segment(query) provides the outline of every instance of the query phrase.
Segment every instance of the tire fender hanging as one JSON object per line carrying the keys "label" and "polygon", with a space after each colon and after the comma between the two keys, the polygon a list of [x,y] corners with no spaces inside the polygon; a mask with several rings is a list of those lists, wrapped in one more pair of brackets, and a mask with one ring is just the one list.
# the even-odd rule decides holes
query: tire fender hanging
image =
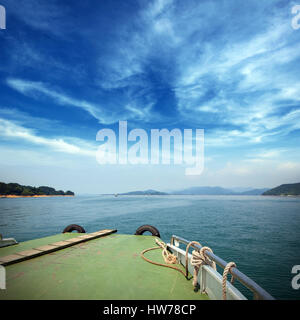
{"label": "tire fender hanging", "polygon": [[75,224],[70,224],[72,225],[69,225],[64,229],[62,233],[70,232],[75,231],[77,231],[79,233],[85,233],[85,229],[84,228],[80,226]]}
{"label": "tire fender hanging", "polygon": [[135,235],[142,235],[144,232],[149,231],[152,235],[153,236],[159,237],[160,239],[160,233],[157,228],[153,227],[155,226],[147,225],[143,225],[141,226],[136,230]]}

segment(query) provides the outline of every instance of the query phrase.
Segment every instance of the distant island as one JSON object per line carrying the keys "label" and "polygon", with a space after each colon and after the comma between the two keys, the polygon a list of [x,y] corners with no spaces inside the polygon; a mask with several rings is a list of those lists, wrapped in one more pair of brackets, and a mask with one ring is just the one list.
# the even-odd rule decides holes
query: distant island
{"label": "distant island", "polygon": [[300,194],[300,183],[295,183],[293,184],[283,184],[279,186],[264,192],[263,195],[266,196],[270,195],[277,196],[299,196]]}
{"label": "distant island", "polygon": [[156,190],[148,189],[150,190],[140,191],[134,191],[125,193],[117,194],[120,195],[261,195],[267,190],[269,190],[267,188],[259,189],[250,189],[246,191],[240,192],[234,191],[230,189],[226,189],[221,187],[210,187],[206,186],[204,187],[192,187],[187,189],[179,190],[171,192],[161,192]]}
{"label": "distant island", "polygon": [[217,187],[204,186],[202,187],[193,187],[181,190],[171,192],[170,194],[179,195],[260,195],[267,190],[269,190],[267,188],[259,189],[250,189],[246,191],[240,192],[216,186]]}
{"label": "distant island", "polygon": [[160,195],[260,195],[267,190],[269,189],[267,188],[259,189],[243,188],[248,190],[244,191],[242,191],[238,192],[230,189],[226,189],[221,187],[191,187],[191,188],[180,190],[169,192],[163,192],[151,189],[142,191],[138,190],[139,191],[133,191],[122,193],[118,193],[114,195],[117,196],[122,196],[122,195],[126,196],[130,195],[137,196],[142,196],[147,195],[151,196]]}
{"label": "distant island", "polygon": [[214,187],[207,186],[195,187],[169,192],[162,192],[150,189],[151,190],[139,191],[135,191],[124,193],[118,195],[246,195],[258,195],[289,196],[296,196],[300,195],[300,183],[295,183],[293,184],[284,184],[272,189],[266,188],[261,188],[257,189],[251,188],[235,188],[235,190],[224,188],[218,186]]}
{"label": "distant island", "polygon": [[150,190],[140,191],[134,191],[126,193],[122,193],[119,195],[168,195],[168,193],[156,191],[157,190],[148,189]]}
{"label": "distant island", "polygon": [[10,198],[17,197],[36,197],[57,196],[75,196],[74,192],[70,191],[65,192],[61,190],[57,191],[53,188],[46,186],[35,187],[29,186],[24,186],[17,183],[11,183],[5,184],[7,183],[0,182],[0,197],[6,197]]}

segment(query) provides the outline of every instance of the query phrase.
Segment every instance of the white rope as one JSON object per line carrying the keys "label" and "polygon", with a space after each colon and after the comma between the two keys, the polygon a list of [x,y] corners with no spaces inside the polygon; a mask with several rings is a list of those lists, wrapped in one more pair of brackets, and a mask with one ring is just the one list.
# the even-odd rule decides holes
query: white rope
{"label": "white rope", "polygon": [[160,241],[157,239],[155,239],[156,243],[163,249],[162,251],[162,255],[165,262],[169,264],[176,264],[177,262],[177,257],[173,254],[172,254],[167,250],[167,246],[164,242]]}
{"label": "white rope", "polygon": [[[202,265],[208,265],[212,267],[216,270],[216,266],[215,262],[210,259],[210,258],[206,256],[205,251],[209,251],[213,253],[212,249],[208,247],[203,247],[199,250],[193,250],[192,255],[192,257],[190,261],[192,266],[194,267],[193,280],[193,284],[195,288],[197,285],[197,281],[199,270]],[[189,243],[186,249],[186,278],[188,274],[188,251],[191,245],[193,244],[197,244],[200,246],[202,245],[198,242],[193,241]]]}
{"label": "white rope", "polygon": [[[229,262],[224,269],[223,275],[222,286],[223,300],[226,300],[227,298],[226,286],[227,282],[227,276],[230,271],[231,274],[231,268],[236,267],[236,264],[233,262]],[[234,282],[234,278],[232,274],[231,280],[231,284],[235,283]]]}

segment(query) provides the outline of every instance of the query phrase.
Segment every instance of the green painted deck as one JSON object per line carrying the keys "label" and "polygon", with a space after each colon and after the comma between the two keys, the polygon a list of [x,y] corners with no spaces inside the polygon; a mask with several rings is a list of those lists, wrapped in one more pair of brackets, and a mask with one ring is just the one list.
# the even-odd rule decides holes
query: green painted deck
{"label": "green painted deck", "polygon": [[0,259],[1,261],[1,257],[8,255],[17,253],[26,250],[30,250],[30,249],[53,243],[70,239],[83,235],[84,234],[77,233],[73,232],[75,233],[63,233],[38,239],[36,239],[19,243],[18,244],[6,247],[0,248]]}
{"label": "green painted deck", "polygon": [[[208,299],[208,296],[193,291],[192,280],[186,280],[184,276],[177,271],[148,263],[141,258],[140,253],[144,249],[156,246],[154,237],[148,236],[140,236],[112,234],[103,237],[76,244],[70,247],[6,266],[6,290],[0,290],[0,300],[9,299],[27,299],[32,300],[45,299],[64,299],[71,300],[76,299],[97,300],[123,299],[136,300],[151,300],[155,299],[180,300]],[[12,246],[0,249],[0,258],[8,255],[72,238],[82,236],[82,234],[72,233],[66,233],[40,239],[28,241]],[[164,263],[160,250],[155,250],[146,253],[146,257],[157,262]]]}

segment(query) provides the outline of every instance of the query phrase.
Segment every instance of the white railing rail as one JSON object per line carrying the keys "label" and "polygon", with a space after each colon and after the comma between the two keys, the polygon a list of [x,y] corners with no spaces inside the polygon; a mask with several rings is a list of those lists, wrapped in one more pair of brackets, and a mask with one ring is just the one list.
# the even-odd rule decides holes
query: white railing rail
{"label": "white railing rail", "polygon": [[[237,280],[248,289],[253,293],[253,298],[256,300],[276,300],[271,295],[262,288],[255,282],[240,271],[236,267],[232,267],[231,269],[231,273],[234,277]],[[227,262],[213,253],[206,251],[205,254],[218,265],[223,269],[227,266]],[[175,240],[186,245],[187,245],[191,242],[183,238],[173,235],[171,238],[171,245],[174,245]],[[194,244],[190,246],[194,248],[194,249],[199,250],[201,249],[201,246],[197,245],[198,244]]]}

